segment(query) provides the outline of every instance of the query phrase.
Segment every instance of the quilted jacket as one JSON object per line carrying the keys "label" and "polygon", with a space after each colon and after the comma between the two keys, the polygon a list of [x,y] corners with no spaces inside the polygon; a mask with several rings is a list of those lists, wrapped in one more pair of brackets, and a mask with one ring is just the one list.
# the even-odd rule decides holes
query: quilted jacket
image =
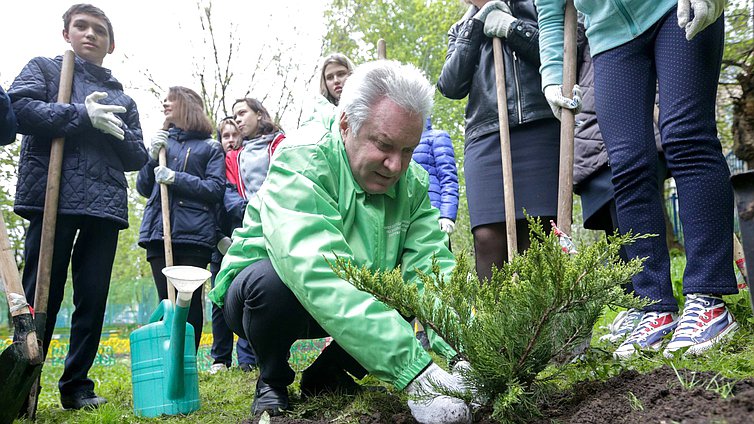
{"label": "quilted jacket", "polygon": [[17,122],[11,106],[10,99],[4,89],[0,86],[0,145],[8,144],[14,141],[15,139],[17,128]]}
{"label": "quilted jacket", "polygon": [[[171,234],[173,243],[198,246],[214,249],[218,237],[217,207],[222,204],[225,182],[225,160],[221,145],[207,134],[171,128],[169,132],[167,152],[168,167],[176,172],[174,181],[169,187]],[[163,241],[163,232],[160,191],[159,184],[155,183],[154,169],[159,163],[151,159],[139,172],[136,186],[139,193],[148,199],[139,233],[139,245],[143,247],[154,241]]]}
{"label": "quilted jacket", "polygon": [[[43,211],[50,152],[51,140],[57,137],[65,137],[64,150],[60,186],[59,213],[65,215],[83,215],[113,220],[119,228],[128,228],[127,203],[127,182],[124,171],[137,171],[149,159],[143,141],[136,103],[123,92],[123,87],[111,74],[109,70],[76,57],[72,91],[70,104],[56,103],[62,62],[62,55],[53,59],[40,57],[32,59],[15,79],[8,92],[18,121],[18,130],[23,135],[19,164],[14,212],[26,218]],[[107,92],[108,96],[100,103],[124,106],[128,111],[117,116],[122,120],[125,133],[123,142],[92,127],[84,103],[85,97],[95,91]]]}
{"label": "quilted jacket", "polygon": [[428,118],[419,144],[414,151],[413,159],[423,167],[429,174],[429,194],[431,205],[440,210],[440,217],[456,221],[458,205],[458,186],[457,169],[452,142],[448,133],[444,131],[432,129],[431,122]]}

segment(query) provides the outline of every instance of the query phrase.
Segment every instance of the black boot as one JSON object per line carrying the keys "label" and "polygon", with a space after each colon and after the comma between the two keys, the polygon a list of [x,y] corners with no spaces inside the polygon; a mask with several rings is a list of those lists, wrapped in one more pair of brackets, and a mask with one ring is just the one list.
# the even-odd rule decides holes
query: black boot
{"label": "black boot", "polygon": [[285,411],[290,409],[287,387],[282,388],[270,386],[263,382],[260,377],[257,381],[255,395],[252,405],[252,415],[257,415],[266,411],[271,416],[276,416],[280,415]]}

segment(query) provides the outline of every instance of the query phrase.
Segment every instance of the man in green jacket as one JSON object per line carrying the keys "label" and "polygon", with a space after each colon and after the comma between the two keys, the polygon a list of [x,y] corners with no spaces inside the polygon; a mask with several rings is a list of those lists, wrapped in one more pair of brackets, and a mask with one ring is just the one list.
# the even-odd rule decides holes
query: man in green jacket
{"label": "man in green jacket", "polygon": [[[335,275],[328,263],[337,256],[373,270],[388,270],[400,266],[405,280],[418,285],[417,270],[430,272],[433,255],[444,273],[449,274],[455,263],[444,234],[437,225],[438,211],[429,204],[427,172],[410,160],[432,106],[433,88],[415,67],[391,61],[377,61],[357,67],[341,95],[339,124],[334,131],[315,121],[293,134],[278,148],[265,184],[249,203],[242,227],[234,232],[232,245],[225,257],[210,298],[222,308],[231,330],[251,341],[261,370],[251,411],[255,414],[267,411],[274,414],[289,408],[287,389],[296,376],[286,360],[291,346],[297,339],[331,336],[334,340],[302,375],[301,386],[303,396],[329,391],[352,391],[359,387],[345,371],[360,379],[369,373],[415,396],[408,403],[417,421],[431,423],[467,423],[472,419],[468,406],[459,399],[438,394],[433,382],[458,390],[464,388],[460,379],[435,365],[417,341],[410,324],[399,313]],[[447,344],[435,337],[433,349],[447,355],[454,353]]]}

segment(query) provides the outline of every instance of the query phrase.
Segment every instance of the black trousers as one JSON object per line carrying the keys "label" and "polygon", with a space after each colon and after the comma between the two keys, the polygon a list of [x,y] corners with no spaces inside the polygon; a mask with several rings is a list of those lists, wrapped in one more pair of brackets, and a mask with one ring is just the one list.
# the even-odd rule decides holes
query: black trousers
{"label": "black trousers", "polygon": [[[262,381],[273,387],[286,387],[294,381],[295,373],[288,364],[288,358],[291,346],[299,339],[320,338],[329,336],[316,321],[303,307],[291,291],[282,281],[272,266],[270,260],[262,260],[252,264],[239,273],[230,286],[225,298],[223,310],[228,326],[238,335],[249,340],[256,355]],[[368,372],[334,341],[321,354],[357,378],[363,378]]]}
{"label": "black trousers", "polygon": [[[45,335],[43,343],[45,355],[49,348],[56,320],[62,302],[70,262],[72,275],[74,312],[71,318],[69,350],[65,360],[64,372],[58,383],[61,394],[69,394],[94,389],[94,383],[87,375],[97,355],[117,243],[119,230],[114,221],[86,216],[58,215],[57,220],[52,263]],[[29,302],[33,304],[36,285],[42,226],[42,213],[31,218],[25,241],[24,259],[25,263],[22,278],[25,294]]]}
{"label": "black trousers", "polygon": [[[212,324],[213,342],[211,350],[211,355],[215,363],[222,363],[229,367],[232,363],[233,333],[227,325],[222,309],[213,304],[212,307]],[[256,359],[251,347],[247,340],[243,338],[239,338],[236,345],[238,360],[239,365],[245,364],[256,365]],[[215,277],[219,271],[220,263],[214,261],[210,263],[210,269],[212,276],[212,284],[214,288]]]}
{"label": "black trousers", "polygon": [[[195,346],[197,353],[201,337],[203,325],[203,312],[202,308],[203,286],[194,291],[188,313],[188,322],[193,326],[195,334]],[[165,256],[156,256],[149,260],[158,294],[160,300],[168,299],[167,286],[167,279],[161,271],[165,266]],[[205,270],[209,262],[208,260],[189,255],[184,256],[178,255],[174,255],[174,264],[179,265],[194,266]]]}

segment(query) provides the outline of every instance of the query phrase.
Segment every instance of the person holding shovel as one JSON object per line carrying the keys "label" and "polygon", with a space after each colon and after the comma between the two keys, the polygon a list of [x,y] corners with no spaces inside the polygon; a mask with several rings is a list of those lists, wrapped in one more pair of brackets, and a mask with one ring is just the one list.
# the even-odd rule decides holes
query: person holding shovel
{"label": "person holding shovel", "polygon": [[468,205],[474,244],[477,274],[480,280],[491,277],[493,266],[500,267],[508,257],[499,125],[492,37],[502,38],[512,161],[513,184],[516,210],[517,250],[522,253],[529,245],[528,226],[523,212],[541,219],[544,224],[555,217],[557,208],[559,133],[559,125],[540,90],[537,13],[532,0],[497,1],[471,0],[467,13],[448,31],[448,51],[437,85],[443,96],[452,99],[461,99],[468,96],[464,151],[464,168]]}
{"label": "person holding shovel", "polygon": [[[139,245],[146,250],[160,300],[168,298],[167,280],[162,271],[166,264],[160,191],[160,184],[169,185],[170,211],[170,224],[174,264],[193,266],[206,269],[217,242],[217,228],[216,209],[222,202],[225,179],[225,163],[221,144],[212,138],[213,125],[206,115],[201,97],[193,90],[183,87],[171,87],[163,103],[163,109],[168,130],[159,130],[152,139],[149,151],[150,160],[138,173],[136,188],[140,195],[148,198],[139,234]],[[188,322],[194,327],[195,345],[198,350],[203,324],[203,287],[194,292],[188,315]],[[160,150],[164,148],[167,154],[167,166],[160,166],[158,162]]]}
{"label": "person holding shovel", "polygon": [[29,220],[24,249],[23,285],[28,301],[34,299],[40,251],[40,245],[51,139],[65,136],[60,192],[43,348],[47,352],[63,296],[70,260],[72,270],[74,311],[71,322],[69,348],[63,374],[58,383],[63,409],[95,408],[105,403],[105,399],[95,394],[94,383],[87,375],[97,354],[119,231],[128,227],[127,182],[124,172],[137,170],[149,159],[144,146],[136,103],[123,92],[123,87],[101,63],[115,48],[112,24],[102,10],[89,4],[74,4],[63,15],[63,36],[75,53],[74,77],[70,104],[56,103],[62,58],[33,58],[15,79],[8,92],[23,136],[20,155],[14,212]]}
{"label": "person holding shovel", "polygon": [[[655,351],[661,349],[667,336],[673,334],[664,351],[666,358],[678,354],[697,355],[711,348],[736,329],[738,325],[720,296],[738,293],[733,268],[733,193],[729,179],[730,175],[717,134],[715,115],[716,94],[723,50],[724,24],[722,0],[663,0],[655,2],[620,1],[615,2],[587,1],[577,2],[585,15],[594,68],[595,107],[610,162],[620,231],[659,236],[639,240],[625,247],[629,258],[646,258],[642,271],[632,278],[635,294],[656,302],[644,308],[641,321],[614,353],[615,358],[628,358],[643,350]],[[678,305],[673,295],[662,205],[656,181],[657,158],[653,130],[653,109],[656,88],[659,92],[659,125],[667,166],[678,187],[687,260],[683,281],[685,303],[681,317],[677,317]],[[550,102],[553,108],[578,106],[579,99],[563,99],[561,95],[563,50],[564,0],[538,0],[541,33],[542,87]]]}
{"label": "person holding shovel", "polygon": [[432,382],[462,391],[460,379],[437,366],[415,338],[411,325],[398,313],[336,275],[329,264],[337,257],[374,270],[401,267],[405,281],[418,285],[417,270],[429,272],[435,262],[446,276],[456,264],[445,243],[447,237],[438,226],[439,211],[429,203],[427,173],[411,159],[432,106],[433,89],[417,68],[384,59],[357,67],[342,92],[337,130],[314,120],[280,146],[263,187],[250,201],[242,228],[237,230],[209,298],[222,307],[230,328],[250,341],[261,367],[251,412],[277,414],[290,408],[287,388],[295,379],[287,360],[291,345],[298,339],[332,336],[334,340],[302,375],[300,387],[304,397],[326,393],[356,393],[360,387],[351,376],[362,378],[369,373],[412,395],[409,405],[415,418],[422,423],[470,423],[470,410],[462,400],[439,394]]}

